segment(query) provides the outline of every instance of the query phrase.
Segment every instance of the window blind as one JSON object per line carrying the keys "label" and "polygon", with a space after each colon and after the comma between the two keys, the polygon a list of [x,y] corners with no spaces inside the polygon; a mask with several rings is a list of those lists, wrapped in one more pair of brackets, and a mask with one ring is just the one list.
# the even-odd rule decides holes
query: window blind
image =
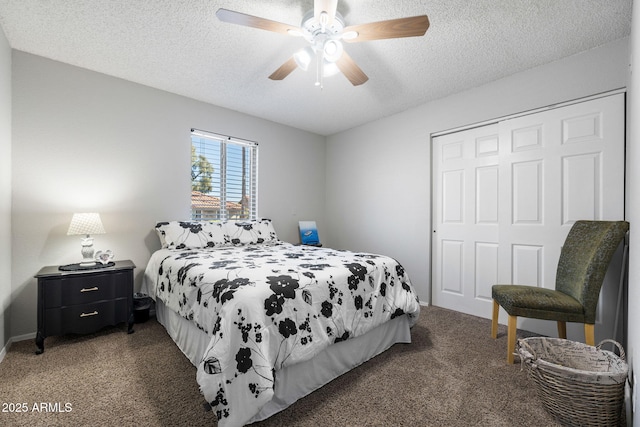
{"label": "window blind", "polygon": [[256,219],[257,215],[257,160],[258,143],[250,141],[200,130],[192,129],[191,134],[192,157],[191,168],[192,183],[191,210],[192,219],[206,220]]}

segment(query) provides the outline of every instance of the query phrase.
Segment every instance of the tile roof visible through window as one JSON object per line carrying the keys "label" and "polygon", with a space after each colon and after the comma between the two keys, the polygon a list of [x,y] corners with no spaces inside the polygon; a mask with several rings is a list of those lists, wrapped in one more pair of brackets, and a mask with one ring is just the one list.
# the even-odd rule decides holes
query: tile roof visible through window
{"label": "tile roof visible through window", "polygon": [[[215,196],[208,195],[197,191],[192,191],[191,198],[191,203],[192,217],[195,219],[207,219],[214,220],[221,219],[220,214],[220,198]],[[227,201],[226,203],[227,219],[242,219],[243,208],[241,203],[237,202]],[[247,198],[245,197],[245,204],[249,204]]]}
{"label": "tile roof visible through window", "polygon": [[[196,191],[192,191],[191,200],[191,205],[192,209],[207,210],[220,210],[220,199],[217,197],[209,195]],[[226,205],[228,211],[239,210],[241,209],[241,204],[236,202],[227,201]]]}

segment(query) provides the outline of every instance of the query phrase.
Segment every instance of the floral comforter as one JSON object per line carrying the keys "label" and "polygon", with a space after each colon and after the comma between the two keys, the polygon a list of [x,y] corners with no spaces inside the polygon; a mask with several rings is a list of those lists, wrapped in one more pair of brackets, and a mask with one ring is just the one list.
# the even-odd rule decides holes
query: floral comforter
{"label": "floral comforter", "polygon": [[204,397],[216,411],[220,426],[244,425],[272,398],[275,376],[279,369],[311,358],[329,345],[358,336],[399,315],[408,314],[412,325],[417,319],[420,308],[409,279],[402,266],[392,258],[379,255],[294,245],[280,242],[275,244],[191,250],[160,249],[153,257],[162,257],[157,272],[154,297],[163,301],[166,306],[193,322],[211,337],[211,341],[198,367],[197,379]]}

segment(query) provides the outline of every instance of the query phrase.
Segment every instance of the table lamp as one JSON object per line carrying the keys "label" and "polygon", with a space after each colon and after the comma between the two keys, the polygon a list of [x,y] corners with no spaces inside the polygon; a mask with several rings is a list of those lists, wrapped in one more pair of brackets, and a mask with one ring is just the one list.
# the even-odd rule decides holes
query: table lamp
{"label": "table lamp", "polygon": [[93,242],[93,238],[89,235],[96,234],[105,234],[104,228],[98,213],[74,213],[68,230],[67,235],[86,235],[81,240],[83,261],[80,264],[80,266],[90,266],[95,265]]}

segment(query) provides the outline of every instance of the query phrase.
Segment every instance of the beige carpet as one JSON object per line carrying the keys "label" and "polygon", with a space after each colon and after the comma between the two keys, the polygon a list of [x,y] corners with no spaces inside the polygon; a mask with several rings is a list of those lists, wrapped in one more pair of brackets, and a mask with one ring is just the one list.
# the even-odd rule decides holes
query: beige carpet
{"label": "beige carpet", "polygon": [[[490,321],[434,307],[423,307],[421,317],[412,331],[413,343],[396,345],[386,352],[334,381],[255,427],[289,426],[546,426],[556,425],[538,402],[533,385],[518,364],[509,366],[505,363],[506,329],[501,327],[498,340],[490,338]],[[204,412],[203,403],[195,378],[195,369],[154,319],[135,326],[136,333],[127,336],[123,328],[111,328],[89,336],[48,337],[45,341],[45,352],[37,357],[33,341],[15,342],[0,365],[0,426],[78,426],[101,425],[137,426],[216,426],[214,412]],[[26,407],[26,412],[14,412]]]}

